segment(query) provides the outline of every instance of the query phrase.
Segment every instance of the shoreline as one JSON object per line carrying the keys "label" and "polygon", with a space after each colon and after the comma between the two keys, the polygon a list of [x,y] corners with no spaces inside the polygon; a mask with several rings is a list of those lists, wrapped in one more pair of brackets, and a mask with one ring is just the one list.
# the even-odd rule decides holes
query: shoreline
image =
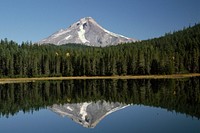
{"label": "shoreline", "polygon": [[196,77],[200,77],[200,73],[191,73],[187,74],[180,74],[164,75],[134,75],[118,76],[119,75],[113,76],[80,76],[64,77],[45,77],[23,78],[0,78],[0,84],[10,83],[33,82],[37,81],[54,80],[71,80],[78,79],[82,80],[89,79],[172,79],[185,78]]}

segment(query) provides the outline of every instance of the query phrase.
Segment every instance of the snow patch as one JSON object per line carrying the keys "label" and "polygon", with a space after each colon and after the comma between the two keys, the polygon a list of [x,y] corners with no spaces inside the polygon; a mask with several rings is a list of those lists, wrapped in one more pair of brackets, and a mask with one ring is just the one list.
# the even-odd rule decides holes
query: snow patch
{"label": "snow patch", "polygon": [[127,39],[131,39],[122,35],[111,32],[107,30],[102,27],[95,21],[91,18],[90,21],[101,29],[105,32],[113,36],[118,37],[122,37]]}
{"label": "snow patch", "polygon": [[40,42],[44,42],[48,39],[44,39]]}
{"label": "snow patch", "polygon": [[58,37],[71,31],[72,30],[65,30],[61,29],[61,30],[54,34],[53,37],[53,38],[57,38]]}
{"label": "snow patch", "polygon": [[72,35],[68,35],[68,36],[63,39],[62,39],[55,44],[60,45],[61,45],[63,41],[64,42],[66,40],[68,40],[71,36]]}
{"label": "snow patch", "polygon": [[73,109],[71,107],[67,106],[67,108],[68,110],[73,111]]}
{"label": "snow patch", "polygon": [[65,36],[65,40],[67,40],[72,36],[70,35],[69,34],[66,38]]}
{"label": "snow patch", "polygon": [[52,108],[53,111],[59,114],[59,115],[63,117],[66,116],[72,116],[72,115],[64,111],[60,110],[56,108]]}
{"label": "snow patch", "polygon": [[87,106],[91,104],[92,103],[88,103],[87,102],[83,103],[83,104],[80,110],[80,114],[83,116],[81,117],[84,121],[85,119],[85,118],[87,115]]}
{"label": "snow patch", "polygon": [[104,115],[106,116],[112,113],[125,108],[131,105],[129,103],[128,105],[121,107],[117,107],[111,110]]}
{"label": "snow patch", "polygon": [[116,34],[107,30],[103,28],[102,28],[105,32],[113,36],[118,37],[122,37],[127,39],[131,39],[122,35]]}
{"label": "snow patch", "polygon": [[87,22],[87,19],[91,19],[89,17],[85,17],[85,18],[80,19],[80,21],[82,24]]}
{"label": "snow patch", "polygon": [[89,43],[89,42],[85,37],[85,30],[83,28],[83,24],[82,26],[81,24],[80,29],[78,32],[79,39],[80,39],[82,43]]}

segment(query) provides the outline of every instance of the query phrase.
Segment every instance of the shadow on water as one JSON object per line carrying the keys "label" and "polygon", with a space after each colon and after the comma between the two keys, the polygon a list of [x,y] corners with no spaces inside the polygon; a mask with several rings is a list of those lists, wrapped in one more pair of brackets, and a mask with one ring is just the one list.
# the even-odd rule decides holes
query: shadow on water
{"label": "shadow on water", "polygon": [[[125,80],[80,80],[46,81],[40,81],[31,83],[27,83],[5,84],[0,85],[0,116],[10,117],[11,116],[22,110],[24,112],[31,112],[39,110],[43,108],[48,108],[53,110],[55,106],[59,106],[72,105],[77,106],[77,104],[92,103],[93,104],[98,103],[102,101],[102,103],[118,103],[121,108],[127,105],[133,105],[137,104],[163,108],[168,110],[177,112],[192,116],[193,117],[200,118],[200,78],[191,78],[189,79],[147,79],[133,80],[129,79]],[[89,122],[89,118],[85,117],[84,120]],[[115,108],[111,108],[111,109],[107,111],[111,111]]]}

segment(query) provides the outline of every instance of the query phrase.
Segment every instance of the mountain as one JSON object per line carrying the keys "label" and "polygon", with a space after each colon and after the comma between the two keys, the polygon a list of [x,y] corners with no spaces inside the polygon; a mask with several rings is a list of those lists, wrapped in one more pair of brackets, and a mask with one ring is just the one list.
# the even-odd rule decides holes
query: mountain
{"label": "mountain", "polygon": [[124,107],[130,106],[117,102],[116,103],[112,102],[111,103],[104,101],[98,101],[96,102],[89,102],[69,104],[59,105],[55,104],[51,107],[49,107],[50,110],[64,117],[66,116],[70,118],[74,121],[80,124],[85,127],[90,128],[94,128],[103,118],[109,114],[121,109],[126,108]]}
{"label": "mountain", "polygon": [[94,19],[90,17],[86,17],[81,19],[77,22],[73,24],[69,27],[66,29],[62,29],[48,37],[48,38],[42,40],[37,43],[40,44],[45,44],[52,43],[50,44],[60,45],[70,43],[84,44],[90,46],[101,46],[103,47],[109,45],[116,45],[120,43],[131,42],[135,42],[136,40],[117,34],[111,32],[105,29],[98,24]]}

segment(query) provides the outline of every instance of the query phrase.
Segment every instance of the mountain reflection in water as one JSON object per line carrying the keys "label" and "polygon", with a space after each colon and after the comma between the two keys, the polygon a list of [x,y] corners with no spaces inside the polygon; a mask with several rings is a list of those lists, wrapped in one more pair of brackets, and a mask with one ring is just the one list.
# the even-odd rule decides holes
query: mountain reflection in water
{"label": "mountain reflection in water", "polygon": [[55,104],[51,107],[49,109],[54,112],[64,117],[65,116],[69,117],[70,118],[74,121],[84,126],[84,127],[93,128],[106,116],[116,111],[124,108],[128,106],[130,106],[118,102],[112,103],[114,102],[98,101],[96,102],[87,102],[81,103],[67,104],[61,105]]}
{"label": "mountain reflection in water", "polygon": [[55,81],[41,81],[30,83],[2,84],[0,86],[0,116],[10,117],[16,114],[20,111],[26,112],[30,112],[37,111],[44,108],[48,108],[62,115],[65,115],[71,118],[75,121],[87,127],[95,127],[96,124],[109,113],[124,107],[131,104],[144,105],[156,107],[160,107],[166,109],[170,111],[174,111],[192,116],[193,117],[200,118],[200,85],[199,87],[200,79],[198,78],[191,78],[189,79],[158,79],[122,80],[77,80]]}

